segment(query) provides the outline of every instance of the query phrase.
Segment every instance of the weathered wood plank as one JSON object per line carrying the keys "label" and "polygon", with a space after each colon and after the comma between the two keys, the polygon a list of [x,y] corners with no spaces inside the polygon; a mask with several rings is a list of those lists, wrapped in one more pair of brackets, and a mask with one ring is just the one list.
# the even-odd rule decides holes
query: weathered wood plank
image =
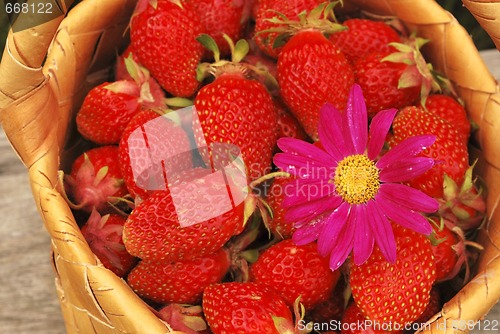
{"label": "weathered wood plank", "polygon": [[0,266],[0,333],[34,333],[61,334],[65,331],[54,283],[54,275],[50,261],[50,240],[34,204],[30,189],[26,170],[13,151],[8,143],[3,130],[0,130]]}

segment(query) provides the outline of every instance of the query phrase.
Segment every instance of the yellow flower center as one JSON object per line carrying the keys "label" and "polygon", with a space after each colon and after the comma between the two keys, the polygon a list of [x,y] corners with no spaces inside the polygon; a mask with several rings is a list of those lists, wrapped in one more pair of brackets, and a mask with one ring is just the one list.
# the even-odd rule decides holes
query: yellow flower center
{"label": "yellow flower center", "polygon": [[340,161],[335,171],[334,182],[337,192],[344,200],[350,204],[360,204],[365,203],[374,198],[378,191],[380,186],[379,171],[374,162],[365,155],[358,154],[349,156]]}

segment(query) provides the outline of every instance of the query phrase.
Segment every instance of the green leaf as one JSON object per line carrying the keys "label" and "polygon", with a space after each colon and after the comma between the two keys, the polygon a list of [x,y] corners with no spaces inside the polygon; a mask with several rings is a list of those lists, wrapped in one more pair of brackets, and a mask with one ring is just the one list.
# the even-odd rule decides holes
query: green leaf
{"label": "green leaf", "polygon": [[414,49],[410,46],[402,43],[393,42],[388,44],[388,45],[393,46],[397,50],[404,53],[412,53]]}
{"label": "green leaf", "polygon": [[192,330],[198,332],[203,331],[207,329],[207,325],[205,321],[200,317],[198,316],[184,316],[183,319],[183,323]]}
{"label": "green leaf", "polygon": [[283,317],[279,317],[274,315],[271,315],[274,325],[278,333],[283,334],[290,334],[294,333],[294,327],[292,323],[291,325],[290,320],[289,320]]}
{"label": "green leaf", "polygon": [[259,256],[259,250],[255,249],[249,249],[251,250],[247,250],[240,252],[239,256],[245,260],[249,263],[255,263],[257,260]]}
{"label": "green leaf", "polygon": [[127,94],[132,96],[136,96],[139,92],[139,87],[135,82],[127,80],[119,80],[121,81],[116,81],[109,84],[103,87],[103,88],[111,91],[115,93],[122,93]]}
{"label": "green leaf", "polygon": [[421,77],[420,73],[417,68],[413,66],[408,66],[403,72],[398,82],[398,89],[411,87],[415,87],[421,84]]}
{"label": "green leaf", "polygon": [[443,176],[443,193],[444,199],[448,200],[452,200],[456,198],[458,194],[459,188],[458,190],[458,186],[454,180],[445,173]]}
{"label": "green leaf", "polygon": [[141,85],[140,90],[140,95],[141,101],[151,102],[151,103],[155,101],[154,98],[153,93],[152,95],[151,90],[149,82],[145,82],[145,83]]}
{"label": "green leaf", "polygon": [[279,48],[285,45],[290,37],[289,34],[284,33],[279,35],[274,39],[273,46],[272,46],[274,49]]}
{"label": "green leaf", "polygon": [[150,73],[147,69],[136,62],[133,58],[133,54],[131,52],[124,60],[124,62],[126,69],[128,73],[134,80],[139,85],[147,81],[150,77]]}
{"label": "green leaf", "polygon": [[239,39],[234,47],[234,51],[232,56],[232,60],[234,63],[238,63],[244,58],[245,58],[248,53],[250,49],[249,44],[245,39]]}
{"label": "green leaf", "polygon": [[271,23],[280,25],[282,24],[286,24],[288,21],[287,17],[282,14],[278,13],[275,14],[278,16],[274,16],[270,18],[266,18],[265,21],[267,21]]}
{"label": "green leaf", "polygon": [[210,51],[212,51],[214,55],[214,58],[216,62],[220,61],[220,51],[218,46],[214,39],[209,35],[207,34],[201,34],[195,39]]}
{"label": "green leaf", "polygon": [[382,62],[388,61],[386,62],[402,63],[408,65],[414,65],[414,60],[412,54],[408,53],[399,52],[395,52],[381,59],[381,63]]}
{"label": "green leaf", "polygon": [[419,37],[416,37],[415,39],[415,43],[418,50],[420,50],[421,47],[431,41],[428,39],[423,38]]}
{"label": "green leaf", "polygon": [[246,225],[249,219],[253,214],[255,211],[257,207],[257,200],[256,196],[250,195],[245,199],[244,204],[244,218],[243,225]]}
{"label": "green leaf", "polygon": [[208,76],[211,65],[207,63],[201,63],[197,66],[196,73],[196,79],[200,82],[201,82]]}
{"label": "green leaf", "polygon": [[182,107],[180,108],[187,107],[193,105],[193,100],[187,98],[177,97],[174,97],[170,98],[166,98],[165,100],[166,104],[170,107]]}
{"label": "green leaf", "polygon": [[[182,4],[182,1],[180,0],[168,0],[170,1],[181,8],[182,9],[184,8]],[[156,4],[158,0],[151,0],[154,1]],[[156,9],[157,4],[155,7]]]}
{"label": "green leaf", "polygon": [[322,3],[310,11],[308,16],[307,19],[310,20],[320,20],[326,7],[326,3]]}
{"label": "green leaf", "polygon": [[105,167],[100,168],[96,174],[94,182],[94,185],[98,185],[106,176],[108,174],[109,168],[108,166],[103,166]]}

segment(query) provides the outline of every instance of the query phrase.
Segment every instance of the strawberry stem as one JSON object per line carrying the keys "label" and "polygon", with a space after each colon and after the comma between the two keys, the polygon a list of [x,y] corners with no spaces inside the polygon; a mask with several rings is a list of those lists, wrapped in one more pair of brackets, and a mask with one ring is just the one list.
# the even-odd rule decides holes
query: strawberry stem
{"label": "strawberry stem", "polygon": [[275,16],[266,20],[277,26],[257,32],[258,36],[259,34],[278,33],[279,35],[274,39],[273,48],[278,48],[284,45],[290,37],[298,32],[309,29],[320,30],[323,34],[327,35],[347,29],[344,25],[337,23],[334,13],[333,8],[340,3],[342,4],[342,1],[334,1],[329,3],[323,3],[314,8],[310,12],[304,11],[298,14],[298,21],[289,19],[281,13],[273,11]]}
{"label": "strawberry stem", "polygon": [[264,182],[277,177],[283,177],[287,178],[291,176],[291,174],[286,172],[280,171],[276,172],[275,172],[267,174],[251,182],[249,186],[253,189],[255,188]]}
{"label": "strawberry stem", "polygon": [[[65,175],[63,171],[59,169],[58,174],[58,178],[59,182],[58,182],[61,186],[57,188],[59,188],[59,192],[63,198],[68,204],[69,207],[75,210],[79,210],[83,208],[86,204],[86,203],[77,204],[71,201],[68,196],[64,185]],[[66,176],[66,178],[70,178],[70,176]]]}

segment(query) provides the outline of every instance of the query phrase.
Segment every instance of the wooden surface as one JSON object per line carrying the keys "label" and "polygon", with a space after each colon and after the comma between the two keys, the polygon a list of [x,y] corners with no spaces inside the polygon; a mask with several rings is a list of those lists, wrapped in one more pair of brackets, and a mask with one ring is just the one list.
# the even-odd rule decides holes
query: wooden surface
{"label": "wooden surface", "polygon": [[0,135],[0,306],[0,333],[32,333],[61,334],[65,332],[54,283],[54,276],[50,261],[50,240],[35,206],[28,183],[28,174],[8,143],[2,129]]}
{"label": "wooden surface", "polygon": [[[65,333],[64,326],[54,285],[54,277],[50,261],[50,241],[34,205],[30,190],[26,171],[9,145],[4,133],[0,129],[0,310],[0,334],[60,334]],[[485,330],[477,328],[471,332],[475,334],[500,332],[500,303],[487,316],[482,323],[483,327],[489,320],[490,330]],[[491,52],[485,52],[484,57],[495,75],[500,81],[500,53],[495,50]],[[495,322],[497,330],[491,330]]]}

